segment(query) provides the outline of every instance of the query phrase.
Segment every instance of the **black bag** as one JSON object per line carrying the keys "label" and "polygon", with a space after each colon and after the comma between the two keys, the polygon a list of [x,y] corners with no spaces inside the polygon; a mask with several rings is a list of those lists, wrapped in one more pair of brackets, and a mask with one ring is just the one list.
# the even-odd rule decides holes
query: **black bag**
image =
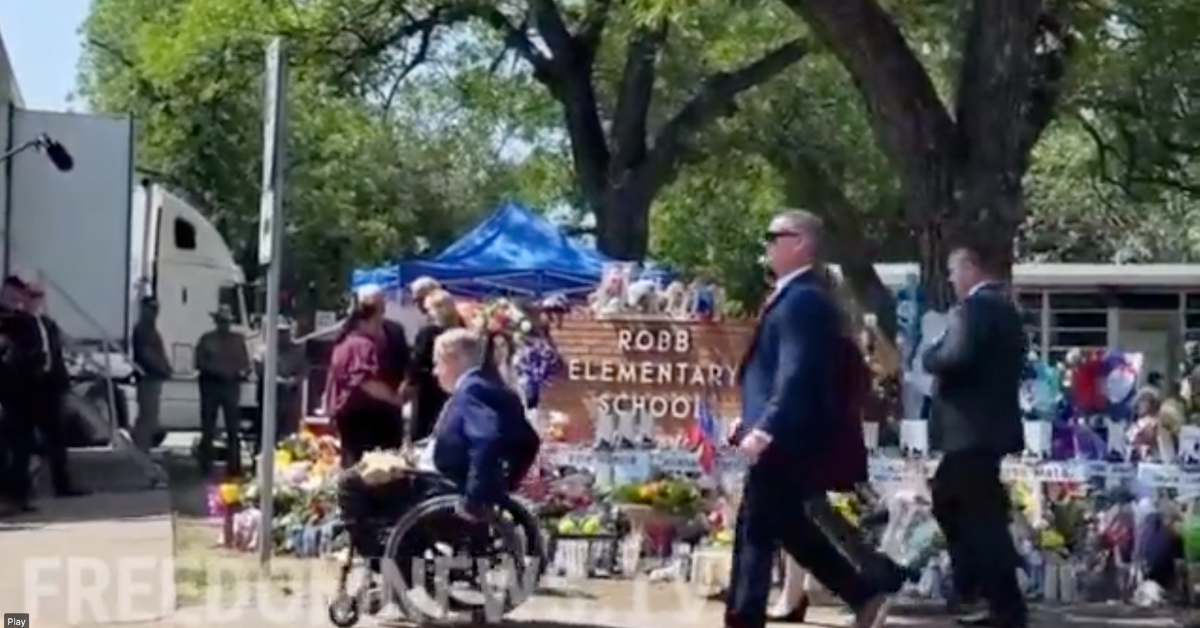
{"label": "black bag", "polygon": [[864,531],[852,524],[838,511],[832,505],[824,495],[812,497],[804,502],[805,513],[821,532],[846,559],[857,568],[862,576],[893,592],[901,588],[904,578],[902,570],[890,558],[876,550],[874,543],[870,541]]}

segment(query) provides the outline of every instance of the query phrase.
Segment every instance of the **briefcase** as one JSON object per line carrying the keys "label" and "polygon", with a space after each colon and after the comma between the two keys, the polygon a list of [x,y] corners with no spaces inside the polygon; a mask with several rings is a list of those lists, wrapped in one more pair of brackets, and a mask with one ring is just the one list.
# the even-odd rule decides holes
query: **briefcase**
{"label": "briefcase", "polygon": [[833,507],[826,497],[814,497],[804,502],[805,513],[816,526],[863,576],[876,581],[896,578],[899,573],[891,559],[877,551],[864,532],[850,522],[838,511]]}

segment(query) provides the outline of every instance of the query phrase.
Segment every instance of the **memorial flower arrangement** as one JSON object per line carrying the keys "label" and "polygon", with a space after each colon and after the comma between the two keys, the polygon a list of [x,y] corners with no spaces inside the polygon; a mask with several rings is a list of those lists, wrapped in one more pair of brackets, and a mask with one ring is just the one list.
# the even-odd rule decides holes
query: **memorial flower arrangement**
{"label": "memorial flower arrangement", "polygon": [[500,298],[482,304],[469,319],[474,329],[490,334],[501,334],[512,339],[515,349],[513,364],[530,406],[535,406],[540,392],[562,367],[562,359],[549,334],[549,328],[539,320],[539,313],[507,298]]}
{"label": "memorial flower arrangement", "polygon": [[215,518],[224,517],[227,513],[238,510],[243,504],[243,486],[237,482],[228,481],[209,486],[206,495],[206,503],[209,516]]}
{"label": "memorial flower arrangement", "polygon": [[692,482],[671,478],[659,478],[644,482],[629,483],[616,487],[611,494],[612,501],[619,505],[630,505],[647,506],[661,513],[682,517],[691,517],[697,514],[703,506],[702,494]]}

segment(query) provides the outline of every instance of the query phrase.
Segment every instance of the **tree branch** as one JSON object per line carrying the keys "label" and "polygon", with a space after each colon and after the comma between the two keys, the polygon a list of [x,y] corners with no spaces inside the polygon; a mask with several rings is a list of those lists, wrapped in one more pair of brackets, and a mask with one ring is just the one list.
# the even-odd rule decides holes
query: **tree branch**
{"label": "tree branch", "polygon": [[1059,10],[1043,13],[1038,25],[1039,35],[1032,79],[1032,86],[1024,117],[1023,133],[1020,142],[1021,153],[1024,157],[1022,174],[1028,169],[1030,153],[1054,118],[1057,106],[1061,99],[1067,67],[1077,47],[1077,38],[1069,31],[1062,12],[1067,3],[1059,3]]}
{"label": "tree branch", "polygon": [[123,52],[114,46],[94,38],[88,38],[87,46],[104,53],[123,66],[130,72],[135,83],[140,90],[155,103],[167,103],[171,100],[155,85],[143,76],[130,58]]}
{"label": "tree branch", "polygon": [[608,167],[615,174],[635,167],[645,159],[647,150],[647,127],[656,74],[658,56],[667,39],[668,27],[665,21],[654,26],[637,28],[630,36],[626,49],[626,57],[617,96],[617,101],[610,134],[610,153],[612,157]]}
{"label": "tree branch", "polygon": [[612,0],[588,0],[588,5],[577,31],[575,37],[581,47],[585,50],[597,50],[602,35],[607,24],[613,2]]}
{"label": "tree branch", "polygon": [[665,124],[657,136],[642,168],[637,172],[644,185],[657,189],[669,182],[688,151],[688,142],[707,125],[732,112],[737,97],[746,91],[773,78],[801,60],[811,51],[805,40],[797,39],[777,47],[758,59],[732,72],[719,72],[705,79],[697,93]]}
{"label": "tree branch", "polygon": [[[1034,75],[1035,53],[1039,32],[1038,26],[1044,0],[974,0],[967,10],[967,32],[957,89],[956,116],[957,139],[952,158],[971,172],[987,173],[986,178],[993,179],[997,176],[1010,176],[1020,179],[1023,154],[1021,150],[1028,131],[1024,123],[1027,118]],[[977,194],[994,195],[996,190],[994,181],[987,184],[965,182]],[[1004,186],[1020,184],[1015,182],[1000,183]]]}
{"label": "tree branch", "polygon": [[529,0],[529,4],[537,31],[551,52],[552,60],[556,63],[570,64],[576,43],[564,21],[555,0]]}
{"label": "tree branch", "polygon": [[489,25],[503,36],[506,47],[510,48],[517,52],[520,57],[530,64],[536,79],[544,83],[549,80],[553,70],[548,59],[540,52],[529,37],[524,27],[515,25],[497,8],[490,4],[485,4],[478,7],[477,17]]}
{"label": "tree branch", "polygon": [[805,21],[848,71],[863,96],[875,134],[883,151],[900,174],[906,188],[930,179],[928,175],[942,170],[942,162],[953,146],[954,124],[942,103],[930,77],[892,19],[876,0],[784,0],[785,4]]}

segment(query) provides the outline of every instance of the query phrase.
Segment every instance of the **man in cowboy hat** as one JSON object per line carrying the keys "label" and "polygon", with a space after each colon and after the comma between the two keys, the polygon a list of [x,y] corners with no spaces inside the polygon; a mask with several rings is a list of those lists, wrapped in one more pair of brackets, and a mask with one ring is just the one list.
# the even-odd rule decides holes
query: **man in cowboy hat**
{"label": "man in cowboy hat", "polygon": [[201,438],[199,452],[201,469],[206,473],[211,472],[213,447],[218,412],[222,415],[226,436],[227,472],[234,474],[239,473],[241,460],[239,435],[240,413],[240,384],[251,371],[251,363],[244,336],[232,330],[233,317],[231,309],[224,304],[212,314],[215,328],[201,336],[197,343],[194,357],[196,370],[199,376],[201,424]]}

